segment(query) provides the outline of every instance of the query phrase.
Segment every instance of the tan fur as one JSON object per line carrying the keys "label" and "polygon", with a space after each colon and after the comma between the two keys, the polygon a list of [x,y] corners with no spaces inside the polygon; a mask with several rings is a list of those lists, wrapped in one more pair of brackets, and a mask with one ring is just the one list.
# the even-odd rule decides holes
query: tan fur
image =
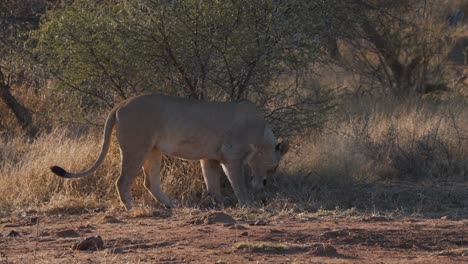
{"label": "tan fur", "polygon": [[220,178],[224,173],[228,178],[240,204],[248,204],[250,200],[244,181],[242,171],[243,164],[247,163],[252,169],[252,186],[259,189],[266,179],[267,174],[277,167],[280,158],[287,151],[287,144],[277,145],[273,134],[266,124],[261,111],[249,102],[225,103],[206,102],[153,94],[127,99],[115,107],[108,116],[104,130],[103,146],[100,156],[92,167],[81,173],[69,173],[59,167],[51,167],[54,173],[66,178],[78,178],[92,173],[102,162],[108,150],[111,132],[114,127],[121,151],[121,174],[116,184],[121,201],[127,209],[131,209],[131,185],[142,167],[145,177],[145,186],[154,197],[168,207],[175,205],[162,191],[160,185],[160,175],[161,155],[165,154],[187,160],[200,160],[208,194],[213,196],[217,200],[221,200],[220,185]]}

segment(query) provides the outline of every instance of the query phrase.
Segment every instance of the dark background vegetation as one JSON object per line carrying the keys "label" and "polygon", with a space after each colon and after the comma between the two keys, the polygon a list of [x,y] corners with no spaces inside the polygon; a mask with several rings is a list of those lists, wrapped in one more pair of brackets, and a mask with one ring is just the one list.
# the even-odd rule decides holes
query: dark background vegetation
{"label": "dark background vegetation", "polygon": [[[115,146],[106,163],[94,176],[83,180],[63,182],[46,171],[48,166],[57,163],[79,171],[93,162],[98,149],[100,131],[107,112],[118,102],[135,95],[154,92],[210,101],[250,100],[265,111],[265,116],[277,135],[290,138],[293,148],[282,164],[282,170],[266,194],[270,206],[288,205],[299,210],[325,208],[358,208],[366,210],[439,211],[455,210],[455,214],[466,214],[468,206],[468,143],[467,76],[468,36],[465,16],[468,11],[467,1],[421,0],[365,0],[293,1],[271,0],[238,1],[74,0],[5,0],[0,2],[0,189],[10,194],[0,203],[1,208],[11,209],[17,206],[45,206],[78,199],[88,206],[116,201],[112,183],[118,175],[118,154]],[[182,162],[167,158],[163,171],[165,189],[186,205],[198,205],[203,192],[202,178],[196,163]],[[140,203],[151,203],[138,182],[135,191]]]}

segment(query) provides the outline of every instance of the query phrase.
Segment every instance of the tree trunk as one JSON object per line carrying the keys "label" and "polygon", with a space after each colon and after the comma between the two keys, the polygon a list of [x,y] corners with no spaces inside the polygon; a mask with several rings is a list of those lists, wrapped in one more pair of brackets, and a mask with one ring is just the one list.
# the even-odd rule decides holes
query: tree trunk
{"label": "tree trunk", "polygon": [[32,120],[32,116],[30,110],[23,106],[11,93],[9,85],[5,83],[3,72],[0,71],[0,98],[7,106],[13,113],[16,119],[19,124],[26,132],[29,136],[34,137],[37,132],[37,128],[33,124]]}
{"label": "tree trunk", "polygon": [[412,91],[414,84],[411,78],[412,78],[414,72],[422,60],[422,56],[415,57],[407,64],[402,63],[399,59],[399,53],[394,52],[394,48],[386,41],[385,37],[381,35],[370,21],[366,20],[362,25],[365,33],[369,41],[374,44],[375,47],[380,54],[391,71],[391,85],[392,93],[398,97],[404,97],[409,95],[414,91]]}

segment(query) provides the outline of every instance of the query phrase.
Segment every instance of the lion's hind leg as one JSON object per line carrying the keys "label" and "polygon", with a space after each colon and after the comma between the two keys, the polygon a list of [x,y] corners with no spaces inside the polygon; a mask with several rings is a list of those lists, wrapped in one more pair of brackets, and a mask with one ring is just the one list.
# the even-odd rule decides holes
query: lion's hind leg
{"label": "lion's hind leg", "polygon": [[116,185],[120,200],[127,210],[131,210],[132,206],[132,201],[131,188],[136,177],[140,173],[142,164],[144,159],[144,155],[141,156],[137,155],[132,155],[131,152],[128,152],[121,149],[122,162],[121,165],[121,174],[116,182]]}
{"label": "lion's hind leg", "polygon": [[174,204],[161,189],[160,172],[162,155],[160,151],[155,148],[153,148],[150,152],[145,161],[143,166],[143,170],[145,175],[144,187],[150,192],[154,198],[164,204],[166,207],[171,208],[175,206]]}

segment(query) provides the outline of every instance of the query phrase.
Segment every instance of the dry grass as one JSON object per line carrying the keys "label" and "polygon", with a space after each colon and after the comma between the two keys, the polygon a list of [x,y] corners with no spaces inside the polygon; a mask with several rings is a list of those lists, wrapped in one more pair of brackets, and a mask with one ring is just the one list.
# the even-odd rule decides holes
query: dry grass
{"label": "dry grass", "polygon": [[[349,100],[343,105],[341,113],[336,115],[321,132],[305,137],[296,138],[296,143],[281,165],[281,171],[262,198],[266,201],[262,207],[265,211],[280,213],[299,212],[306,210],[346,208],[357,208],[372,212],[382,210],[413,212],[446,210],[455,208],[454,215],[462,215],[467,212],[468,202],[465,193],[468,176],[468,112],[464,103],[454,100],[447,102],[420,101],[405,102],[379,101],[381,102],[361,100]],[[101,136],[92,134],[78,135],[62,130],[57,130],[43,135],[33,142],[28,142],[20,137],[11,137],[0,139],[0,193],[4,194],[0,202],[0,210],[29,209],[42,209],[60,212],[82,212],[93,208],[114,209],[119,207],[114,183],[119,174],[120,157],[115,139],[106,160],[94,175],[75,180],[64,180],[52,174],[48,168],[52,165],[59,165],[71,171],[80,171],[91,165],[100,151]],[[183,206],[198,206],[205,188],[198,162],[185,162],[165,157],[162,173],[163,189]],[[133,189],[134,204],[142,209],[135,215],[147,215],[152,213],[149,208],[157,204],[144,188],[142,177],[138,177]],[[226,195],[232,195],[229,185],[225,184]]]}
{"label": "dry grass", "polygon": [[[109,177],[91,177],[80,180],[65,181],[53,175],[49,170],[49,166],[55,163],[60,164],[71,170],[79,170],[92,163],[99,148],[96,137],[90,135],[78,137],[69,135],[65,132],[56,131],[40,137],[31,144],[20,138],[1,142],[2,146],[0,154],[0,192],[4,194],[3,198],[0,202],[0,207],[6,209],[22,207],[34,207],[46,204],[53,207],[58,207],[76,200],[84,206],[90,201],[94,203],[101,200],[110,186],[107,181]],[[97,173],[111,174],[114,170],[110,167],[112,159],[108,159],[104,165]]]}
{"label": "dry grass", "polygon": [[[0,193],[4,194],[0,202],[0,208],[7,210],[18,208],[35,208],[44,206],[47,210],[58,211],[83,211],[87,208],[106,207],[118,207],[119,205],[114,183],[120,173],[120,157],[115,139],[109,152],[104,162],[94,174],[81,179],[68,180],[62,179],[52,174],[48,168],[52,165],[59,165],[71,171],[81,171],[93,164],[101,148],[101,137],[91,134],[77,136],[67,131],[56,130],[48,134],[43,135],[33,142],[28,142],[21,137],[1,139],[0,144]],[[193,201],[201,197],[203,181],[198,163],[182,162],[167,158],[165,158],[162,172],[163,178],[163,187],[171,196],[175,197],[184,205],[193,205]],[[143,177],[138,177],[133,189],[135,204],[142,206],[155,203],[143,186]]]}
{"label": "dry grass", "polygon": [[468,248],[466,247],[464,247],[462,248],[449,249],[443,250],[438,252],[437,255],[448,256],[468,256]]}
{"label": "dry grass", "polygon": [[343,106],[342,113],[321,132],[308,138],[297,138],[297,145],[288,156],[284,163],[284,177],[278,177],[270,192],[275,197],[302,209],[324,208],[328,209],[357,207],[368,211],[381,210],[397,210],[409,212],[422,212],[457,209],[467,212],[468,198],[465,192],[468,179],[468,112],[465,107],[466,103],[454,101],[436,104],[432,101],[393,102],[388,100],[371,102],[362,100],[356,101],[351,100]]}
{"label": "dry grass", "polygon": [[[344,176],[354,181],[363,182],[388,181],[393,182],[410,181],[435,182],[466,182],[468,178],[466,162],[468,158],[468,112],[465,108],[466,102],[452,102],[441,104],[421,100],[409,101],[404,103],[385,100],[374,101],[360,101],[362,105],[345,105],[341,120],[329,126],[316,142],[308,147],[316,150],[309,157],[309,161],[316,172],[322,170],[336,170],[330,174]],[[330,159],[325,161],[321,159]]]}
{"label": "dry grass", "polygon": [[[273,82],[271,89],[277,92],[265,107],[273,109],[278,105],[284,105],[284,95],[289,98],[320,98],[334,95],[341,103],[341,107],[322,115],[321,106],[309,106],[307,114],[287,110],[284,117],[289,123],[272,123],[284,134],[303,126],[321,129],[306,136],[298,136],[286,159],[282,162],[280,173],[259,200],[265,200],[262,210],[276,214],[324,209],[328,210],[357,208],[373,212],[383,210],[406,212],[439,211],[453,210],[455,215],[467,215],[468,199],[466,192],[468,180],[468,133],[467,82],[447,83],[451,90],[428,94],[421,98],[402,102],[383,97],[383,88],[369,85],[375,81],[334,66],[328,67],[319,63],[310,69],[315,75],[307,73],[300,77],[285,76]],[[54,212],[80,213],[94,207],[111,211],[120,208],[114,184],[119,174],[120,158],[115,137],[109,153],[103,164],[93,175],[78,180],[66,180],[53,175],[48,166],[59,165],[70,171],[80,171],[89,167],[95,160],[101,148],[101,134],[57,130],[45,133],[32,143],[17,135],[21,131],[11,113],[4,105],[0,106],[0,167],[0,211],[42,209]],[[46,131],[58,123],[75,122],[77,109],[63,103],[61,96],[70,96],[51,89],[53,83],[41,83],[34,90],[30,84],[13,86],[13,93],[33,112],[35,124]],[[165,158],[162,173],[163,189],[182,206],[198,206],[204,191],[204,185],[199,163]],[[138,177],[133,188],[135,209],[132,214],[136,217],[153,215],[152,207],[157,204],[144,188],[142,177]],[[448,15],[458,8],[467,9],[466,0],[445,1]],[[225,194],[233,196],[228,183],[223,180]],[[466,16],[460,32],[466,35]],[[373,98],[364,98],[367,93],[373,93]],[[447,79],[444,71],[438,74]],[[330,120],[321,128],[324,119]],[[347,97],[341,93],[353,94]]]}

